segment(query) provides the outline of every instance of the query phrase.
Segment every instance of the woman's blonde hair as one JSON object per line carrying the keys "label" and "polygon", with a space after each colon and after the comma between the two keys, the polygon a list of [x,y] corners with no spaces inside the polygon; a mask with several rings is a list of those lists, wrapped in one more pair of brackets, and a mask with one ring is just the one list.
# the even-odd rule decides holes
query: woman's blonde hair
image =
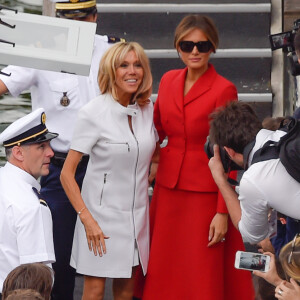
{"label": "woman's blonde hair", "polygon": [[298,235],[295,239],[294,248],[293,245],[293,241],[290,242],[283,247],[280,252],[279,259],[283,269],[287,277],[292,278],[296,280],[300,283],[300,235]]}
{"label": "woman's blonde hair", "polygon": [[200,29],[204,33],[208,40],[212,43],[213,47],[213,52],[216,52],[216,48],[217,49],[219,44],[219,40],[218,31],[212,19],[206,16],[200,15],[189,15],[185,17],[184,17],[181,21],[176,28],[175,32],[174,41],[174,47],[178,50],[180,40],[181,42],[185,36],[195,29]]}
{"label": "woman's blonde hair", "polygon": [[133,93],[132,102],[136,102],[140,105],[143,105],[149,102],[149,98],[152,92],[152,77],[149,60],[142,47],[138,43],[134,42],[119,42],[107,50],[103,56],[100,62],[98,77],[98,81],[99,87],[102,93],[108,93],[112,94],[113,98],[117,100],[118,98],[116,87],[116,69],[121,65],[124,60],[126,55],[131,51],[134,51],[143,69],[144,73],[143,79],[135,94]]}

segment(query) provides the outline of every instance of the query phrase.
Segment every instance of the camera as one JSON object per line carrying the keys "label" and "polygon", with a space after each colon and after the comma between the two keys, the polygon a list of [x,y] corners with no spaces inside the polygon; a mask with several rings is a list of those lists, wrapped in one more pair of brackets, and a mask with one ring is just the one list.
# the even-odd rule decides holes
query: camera
{"label": "camera", "polygon": [[[232,161],[223,147],[219,147],[220,156],[225,173],[236,170],[242,170],[242,168]],[[204,146],[205,153],[206,153],[209,159],[214,156],[213,144],[210,142],[209,135]]]}
{"label": "camera", "polygon": [[290,31],[280,33],[271,35],[269,35],[269,38],[271,46],[272,51],[279,49],[283,49],[283,51],[288,54],[287,55],[291,71],[291,74],[294,76],[300,75],[300,65],[298,62],[298,58],[295,52],[294,42],[294,38],[297,32],[300,27],[300,19],[297,19],[294,23],[293,29]]}

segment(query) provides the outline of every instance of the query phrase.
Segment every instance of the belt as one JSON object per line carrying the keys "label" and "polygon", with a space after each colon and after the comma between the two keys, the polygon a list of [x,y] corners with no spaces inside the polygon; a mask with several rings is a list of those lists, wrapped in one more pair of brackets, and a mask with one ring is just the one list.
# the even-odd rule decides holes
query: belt
{"label": "belt", "polygon": [[[57,152],[55,150],[54,155],[51,159],[51,163],[54,165],[62,168],[64,163],[67,156],[67,153]],[[84,155],[80,161],[77,167],[77,168],[81,168],[86,167],[89,160],[89,155]]]}

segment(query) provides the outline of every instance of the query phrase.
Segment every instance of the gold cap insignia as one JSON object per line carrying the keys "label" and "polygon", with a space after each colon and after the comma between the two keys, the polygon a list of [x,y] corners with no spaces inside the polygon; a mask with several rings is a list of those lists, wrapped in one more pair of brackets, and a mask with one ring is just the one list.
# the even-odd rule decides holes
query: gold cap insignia
{"label": "gold cap insignia", "polygon": [[42,124],[45,124],[46,120],[46,115],[47,114],[43,113],[42,112],[41,119]]}

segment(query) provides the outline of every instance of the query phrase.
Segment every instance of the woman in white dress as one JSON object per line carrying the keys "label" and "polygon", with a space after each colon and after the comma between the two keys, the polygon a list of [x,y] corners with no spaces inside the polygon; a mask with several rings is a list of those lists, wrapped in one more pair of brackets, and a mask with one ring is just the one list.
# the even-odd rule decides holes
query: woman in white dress
{"label": "woman in white dress", "polygon": [[[80,110],[69,153],[65,162],[61,175],[62,184],[71,203],[78,214],[75,231],[71,259],[71,264],[80,274],[84,274],[84,284],[83,299],[103,299],[105,282],[106,277],[114,278],[113,289],[115,300],[126,299],[132,299],[133,291],[133,278],[136,267],[141,264],[144,274],[147,270],[149,250],[148,189],[148,178],[150,161],[158,154],[157,136],[153,123],[153,105],[149,99],[152,89],[152,77],[148,59],[142,47],[136,42],[125,43],[120,42],[109,48],[101,59],[98,78],[101,95],[91,101]],[[77,165],[84,154],[90,155],[89,161],[81,192],[74,178]]]}

